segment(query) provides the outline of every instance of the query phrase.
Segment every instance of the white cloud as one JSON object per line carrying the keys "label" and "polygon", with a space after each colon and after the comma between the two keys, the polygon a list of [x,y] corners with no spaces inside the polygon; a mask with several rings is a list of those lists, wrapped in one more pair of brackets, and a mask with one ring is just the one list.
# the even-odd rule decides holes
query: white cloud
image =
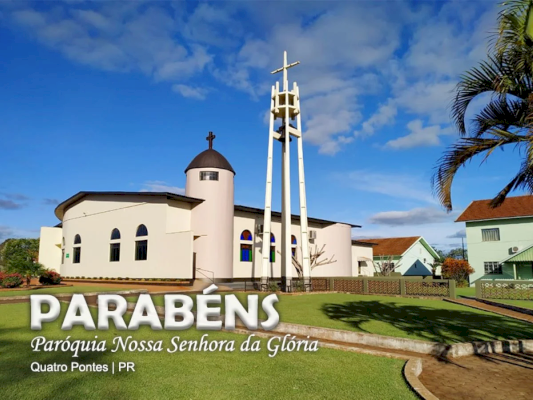
{"label": "white cloud", "polygon": [[175,84],[172,86],[172,90],[182,95],[183,97],[196,99],[201,100],[205,100],[208,90],[204,88],[190,86],[182,84]]}
{"label": "white cloud", "polygon": [[[488,2],[484,3],[453,1],[443,4],[437,13],[423,8],[416,13],[406,51],[396,58],[390,60],[382,66],[383,75],[389,84],[390,94],[384,103],[362,123],[356,134],[372,134],[381,127],[395,123],[396,112],[403,112],[414,115],[418,119],[427,120],[430,125],[450,124],[450,105],[453,98],[453,90],[461,74],[486,56],[487,38],[491,29],[495,27],[497,8],[496,3]],[[439,144],[434,135],[430,135],[426,143]],[[398,141],[399,147],[406,148],[411,146],[401,146],[405,141]],[[412,137],[406,142],[411,142]]]}
{"label": "white cloud", "polygon": [[185,189],[176,186],[172,186],[163,181],[148,181],[143,184],[143,186],[140,191],[143,192],[168,192],[176,194],[185,195]]}
{"label": "white cloud", "polygon": [[184,80],[202,71],[213,58],[203,45],[176,40],[178,29],[177,20],[163,8],[156,4],[142,8],[140,3],[97,3],[94,10],[85,10],[74,4],[64,8],[59,6],[47,11],[38,11],[28,8],[14,10],[11,15],[14,22],[28,29],[38,40],[76,62],[104,70],[124,72],[139,71],[158,80]]}
{"label": "white cloud", "polygon": [[389,101],[378,108],[377,112],[362,124],[362,132],[356,132],[356,136],[360,133],[368,135],[374,134],[376,129],[392,123],[397,115],[397,107],[394,102],[389,99]]}
{"label": "white cloud", "polygon": [[381,173],[370,170],[357,170],[346,173],[341,173],[333,175],[336,179],[343,182],[343,185],[347,185],[357,190],[362,191],[381,194],[396,198],[403,198],[431,204],[437,204],[437,201],[430,195],[430,180],[422,177],[410,174],[390,173]]}
{"label": "white cloud", "polygon": [[[304,141],[319,147],[320,153],[333,155],[353,141],[353,135],[369,135],[394,122],[401,111],[434,126],[449,122],[446,110],[457,75],[484,55],[487,30],[494,24],[496,8],[479,3],[451,2],[436,6],[423,4],[415,7],[405,2],[334,2],[283,2],[284,10],[281,14],[262,2],[201,3],[191,8],[182,2],[163,3],[157,2],[108,2],[59,4],[51,8],[35,7],[23,3],[3,8],[12,22],[23,27],[42,43],[78,63],[108,71],[140,72],[157,81],[167,81],[183,96],[199,99],[206,98],[206,89],[194,80],[209,74],[221,84],[249,94],[254,101],[268,94],[275,79],[268,73],[281,65],[283,49],[288,51],[290,61],[300,60],[302,65],[290,70],[290,81],[296,80],[301,88]],[[363,95],[381,95],[375,113],[362,121]]]}
{"label": "white cloud", "polygon": [[424,127],[422,120],[413,120],[406,125],[409,130],[408,135],[391,140],[386,143],[384,147],[397,150],[418,147],[436,146],[441,145],[440,136],[449,134],[454,132],[450,127],[442,129],[439,125],[435,125]]}
{"label": "white cloud", "polygon": [[416,208],[404,211],[388,211],[375,214],[369,218],[369,223],[371,224],[391,226],[422,225],[440,223],[453,221],[455,213],[453,215],[439,209],[431,207],[424,208]]}

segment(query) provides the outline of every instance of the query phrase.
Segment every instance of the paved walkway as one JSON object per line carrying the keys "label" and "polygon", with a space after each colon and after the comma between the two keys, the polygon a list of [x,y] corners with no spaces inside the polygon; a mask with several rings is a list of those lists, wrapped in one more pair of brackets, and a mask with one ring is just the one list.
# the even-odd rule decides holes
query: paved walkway
{"label": "paved walkway", "polygon": [[533,316],[504,308],[483,303],[476,300],[462,298],[460,299],[449,299],[445,300],[448,301],[467,306],[475,308],[482,310],[491,312],[510,317],[524,321],[528,322],[533,323]]}
{"label": "paved walkway", "polygon": [[423,357],[423,371],[419,379],[425,387],[441,400],[524,400],[533,398],[533,354],[491,354],[479,356],[471,356],[448,360],[440,360],[430,357]]}

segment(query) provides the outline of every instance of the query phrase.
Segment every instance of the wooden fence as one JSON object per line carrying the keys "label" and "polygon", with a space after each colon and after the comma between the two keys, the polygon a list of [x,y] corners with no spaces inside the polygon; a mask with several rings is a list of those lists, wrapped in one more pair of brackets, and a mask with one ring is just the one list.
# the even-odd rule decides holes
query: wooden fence
{"label": "wooden fence", "polygon": [[340,277],[318,278],[312,278],[311,283],[312,291],[316,292],[323,291],[328,291],[345,292],[357,294],[412,296],[443,297],[456,298],[455,280],[434,280],[430,277],[403,277]]}
{"label": "wooden fence", "polygon": [[485,299],[499,299],[522,300],[533,300],[533,281],[505,280],[478,280],[475,282],[476,294],[476,298]]}

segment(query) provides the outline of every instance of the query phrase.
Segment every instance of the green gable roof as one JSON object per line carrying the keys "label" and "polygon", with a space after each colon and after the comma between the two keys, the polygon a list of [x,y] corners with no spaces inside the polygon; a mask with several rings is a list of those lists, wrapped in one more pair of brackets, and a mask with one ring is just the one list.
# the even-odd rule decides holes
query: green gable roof
{"label": "green gable roof", "polygon": [[507,258],[500,262],[501,263],[506,263],[525,262],[533,262],[533,245],[532,245]]}

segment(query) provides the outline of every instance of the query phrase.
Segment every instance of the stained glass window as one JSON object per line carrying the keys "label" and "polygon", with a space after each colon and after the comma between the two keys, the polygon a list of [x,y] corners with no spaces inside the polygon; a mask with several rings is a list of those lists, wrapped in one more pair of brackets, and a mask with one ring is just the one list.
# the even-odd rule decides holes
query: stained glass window
{"label": "stained glass window", "polygon": [[248,230],[244,230],[241,234],[240,240],[252,241],[252,235],[250,231]]}
{"label": "stained glass window", "polygon": [[252,246],[247,244],[241,244],[240,247],[240,261],[247,262],[252,262]]}

